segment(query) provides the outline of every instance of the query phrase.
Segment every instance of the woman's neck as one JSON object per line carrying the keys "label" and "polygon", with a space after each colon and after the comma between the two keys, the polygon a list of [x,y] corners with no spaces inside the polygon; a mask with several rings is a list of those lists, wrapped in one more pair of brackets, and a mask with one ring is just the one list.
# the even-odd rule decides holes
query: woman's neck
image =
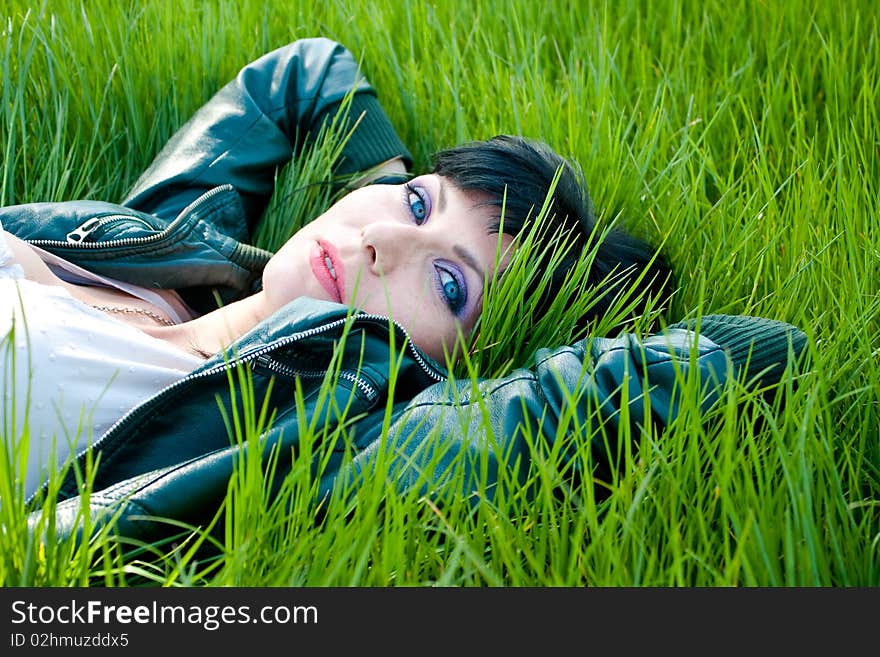
{"label": "woman's neck", "polygon": [[261,290],[255,294],[221,307],[213,311],[189,321],[172,326],[162,326],[148,327],[142,330],[153,336],[165,340],[186,351],[205,357],[218,353],[230,347],[233,342],[250,330],[270,313]]}

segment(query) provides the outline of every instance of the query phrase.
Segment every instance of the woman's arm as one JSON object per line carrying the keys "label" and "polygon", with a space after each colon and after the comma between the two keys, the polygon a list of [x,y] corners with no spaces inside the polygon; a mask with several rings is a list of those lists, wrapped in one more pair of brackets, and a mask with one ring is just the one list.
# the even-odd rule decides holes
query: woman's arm
{"label": "woman's arm", "polygon": [[175,133],[123,201],[124,205],[171,219],[202,193],[221,184],[231,183],[242,197],[249,231],[253,229],[265,209],[273,190],[275,172],[315,138],[324,122],[334,117],[348,94],[353,92],[347,119],[352,126],[359,119],[359,125],[346,144],[337,168],[338,173],[361,171],[395,160],[405,171],[412,163],[411,155],[400,140],[378,101],[374,89],[362,75],[351,53],[338,43],[325,38],[299,40],[264,55],[244,68]]}

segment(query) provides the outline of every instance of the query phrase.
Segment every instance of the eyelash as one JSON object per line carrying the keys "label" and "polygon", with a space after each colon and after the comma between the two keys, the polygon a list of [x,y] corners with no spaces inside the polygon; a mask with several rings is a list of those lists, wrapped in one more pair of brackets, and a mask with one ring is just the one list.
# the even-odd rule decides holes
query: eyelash
{"label": "eyelash", "polygon": [[[422,225],[429,219],[431,212],[431,203],[429,195],[422,189],[415,186],[410,183],[404,183],[404,202],[410,214],[413,218],[417,225]],[[412,196],[417,197],[424,207],[424,217],[420,218],[417,216],[413,206]]]}
{"label": "eyelash", "polygon": [[[436,278],[436,282],[439,294],[450,310],[454,315],[459,316],[466,305],[467,299],[467,286],[460,273],[453,264],[442,261],[442,264],[435,264]],[[445,284],[443,281],[443,274],[448,275],[456,284],[458,288],[460,299],[458,300],[451,299],[445,292]]]}
{"label": "eyelash", "polygon": [[[436,284],[440,297],[454,315],[459,316],[466,304],[467,298],[467,286],[455,264],[443,261],[443,264],[435,264]],[[405,182],[403,188],[404,203],[409,213],[417,225],[422,225],[431,217],[431,203],[430,196],[421,188]],[[461,299],[457,300],[450,298],[445,289],[444,274],[450,277],[457,286]],[[424,216],[420,219],[413,207],[414,203],[413,198],[414,195],[424,207]]]}

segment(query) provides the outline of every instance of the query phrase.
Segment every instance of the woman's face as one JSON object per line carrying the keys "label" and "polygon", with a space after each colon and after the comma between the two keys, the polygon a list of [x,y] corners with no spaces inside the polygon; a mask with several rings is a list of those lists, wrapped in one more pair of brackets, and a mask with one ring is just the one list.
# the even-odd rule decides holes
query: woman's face
{"label": "woman's face", "polygon": [[263,291],[273,311],[300,295],[344,303],[374,314],[390,316],[406,329],[414,343],[429,355],[443,363],[444,347],[451,353],[459,330],[467,337],[481,311],[484,279],[492,274],[498,257],[501,263],[513,238],[488,232],[496,208],[478,205],[484,198],[461,191],[447,179],[432,174],[420,176],[403,185],[372,185],[354,190],[292,236],[267,264],[263,276]]}

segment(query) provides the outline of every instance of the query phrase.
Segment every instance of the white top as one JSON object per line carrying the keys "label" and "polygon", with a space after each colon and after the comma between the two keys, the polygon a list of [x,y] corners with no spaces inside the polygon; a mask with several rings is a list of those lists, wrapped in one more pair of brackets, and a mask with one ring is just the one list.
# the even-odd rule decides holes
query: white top
{"label": "white top", "polygon": [[[36,491],[50,469],[58,470],[68,458],[84,449],[130,409],[196,368],[203,360],[74,298],[65,288],[26,280],[22,268],[17,264],[0,225],[0,381],[3,390],[0,412],[0,429],[8,456],[13,464],[23,458],[21,450],[27,450],[24,484],[26,498]],[[184,319],[159,293],[98,276],[37,248],[44,261],[66,280],[112,285],[158,305],[177,322]]]}

